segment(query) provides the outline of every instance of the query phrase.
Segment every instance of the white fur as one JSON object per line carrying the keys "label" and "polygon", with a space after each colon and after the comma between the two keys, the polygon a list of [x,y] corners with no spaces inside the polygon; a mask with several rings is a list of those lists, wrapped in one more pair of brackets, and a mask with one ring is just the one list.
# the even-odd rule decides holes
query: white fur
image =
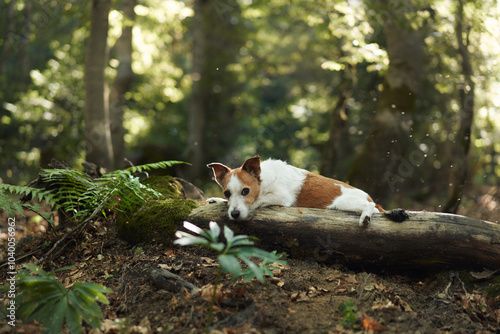
{"label": "white fur", "polygon": [[[239,211],[239,220],[247,220],[257,208],[273,205],[280,205],[289,207],[294,205],[306,178],[308,171],[290,165],[280,160],[274,160],[270,159],[260,163],[261,171],[260,177],[261,179],[259,198],[252,204],[248,208],[245,203],[245,197],[240,193],[245,186],[236,175],[232,175],[226,187],[231,193],[228,203],[229,207],[228,212],[229,219],[234,219],[231,213],[235,211]],[[345,187],[341,184],[337,184],[341,187],[342,194],[334,199],[332,199],[332,204],[326,208],[331,209],[361,213],[359,224],[361,226],[368,224],[374,212],[379,212],[374,203],[368,200],[370,196],[365,192],[358,189]]]}
{"label": "white fur", "polygon": [[367,193],[359,189],[353,188],[348,188],[339,184],[343,194],[334,199],[331,205],[326,208],[330,209],[334,209],[344,211],[348,211],[352,212],[361,213],[359,224],[361,227],[368,223],[371,219],[372,214],[380,211],[375,207],[375,203],[368,200],[369,196]]}

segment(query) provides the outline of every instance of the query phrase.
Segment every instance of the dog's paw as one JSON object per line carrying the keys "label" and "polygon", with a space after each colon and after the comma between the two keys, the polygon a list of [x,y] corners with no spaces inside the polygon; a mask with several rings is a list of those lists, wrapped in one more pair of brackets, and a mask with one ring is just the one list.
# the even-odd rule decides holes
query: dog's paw
{"label": "dog's paw", "polygon": [[206,201],[208,204],[219,203],[227,202],[227,200],[222,198],[214,197],[210,197],[212,198],[208,198]]}
{"label": "dog's paw", "polygon": [[367,215],[365,217],[361,216],[359,223],[359,226],[364,228],[368,227],[369,224],[371,220],[371,217]]}

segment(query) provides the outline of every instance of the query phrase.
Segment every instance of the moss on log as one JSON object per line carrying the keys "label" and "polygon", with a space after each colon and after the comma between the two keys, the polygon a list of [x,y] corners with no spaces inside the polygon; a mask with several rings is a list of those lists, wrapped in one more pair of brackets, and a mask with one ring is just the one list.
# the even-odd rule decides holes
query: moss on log
{"label": "moss on log", "polygon": [[193,208],[198,206],[197,202],[184,199],[181,190],[182,188],[180,184],[170,176],[157,176],[143,180],[142,183],[147,185],[163,195],[165,199],[155,200],[150,200],[127,211],[118,213],[117,218],[117,223],[118,235],[123,239],[130,243],[151,242],[170,244],[175,238],[175,232],[182,228],[182,223],[188,216]]}

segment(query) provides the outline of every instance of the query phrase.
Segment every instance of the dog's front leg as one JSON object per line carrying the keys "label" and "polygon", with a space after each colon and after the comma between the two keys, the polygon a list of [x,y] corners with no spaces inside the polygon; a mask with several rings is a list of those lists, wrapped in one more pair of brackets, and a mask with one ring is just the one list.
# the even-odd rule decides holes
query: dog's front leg
{"label": "dog's front leg", "polygon": [[217,203],[227,202],[227,199],[216,197],[211,197],[206,200],[206,202],[210,204]]}

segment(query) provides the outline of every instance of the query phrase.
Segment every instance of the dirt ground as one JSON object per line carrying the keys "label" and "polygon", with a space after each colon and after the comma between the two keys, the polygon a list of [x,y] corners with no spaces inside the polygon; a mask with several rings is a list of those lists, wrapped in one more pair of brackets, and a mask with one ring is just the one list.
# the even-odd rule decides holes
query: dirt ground
{"label": "dirt ground", "polygon": [[[241,281],[231,282],[227,276],[221,280],[211,329],[212,333],[385,333],[500,333],[500,273],[486,271],[481,273],[459,272],[449,270],[437,273],[386,273],[382,267],[378,272],[353,271],[343,266],[330,266],[287,258],[288,264],[277,269],[273,278],[267,277],[265,284],[255,280],[245,283]],[[130,245],[117,237],[115,223],[111,221],[94,221],[81,233],[67,239],[56,257],[46,262],[43,268],[48,271],[67,266],[74,266],[70,270],[59,272],[55,275],[67,288],[77,281],[100,283],[114,291],[106,295],[110,305],[101,305],[105,316],[102,326],[103,333],[203,333],[218,268],[216,258],[210,251],[195,246],[183,248],[151,244]],[[54,241],[60,238],[30,216],[16,219],[19,236],[34,233],[37,237],[19,242],[22,249],[18,254],[18,264],[25,261],[35,261],[49,250],[48,241]],[[192,295],[186,291],[172,292],[157,288],[147,272],[152,267],[168,270],[200,288],[200,292]],[[35,323],[22,324],[18,321],[15,331],[23,333],[38,333],[41,327]],[[3,234],[0,256],[0,266],[5,258],[5,234]],[[1,321],[0,333],[8,333],[13,329]],[[5,266],[1,269],[0,282],[6,282]],[[1,224],[4,233],[8,216],[4,213]],[[6,296],[1,296],[0,302],[5,305],[7,301]],[[98,332],[87,325],[86,332]],[[22,260],[21,254],[29,254]]]}

